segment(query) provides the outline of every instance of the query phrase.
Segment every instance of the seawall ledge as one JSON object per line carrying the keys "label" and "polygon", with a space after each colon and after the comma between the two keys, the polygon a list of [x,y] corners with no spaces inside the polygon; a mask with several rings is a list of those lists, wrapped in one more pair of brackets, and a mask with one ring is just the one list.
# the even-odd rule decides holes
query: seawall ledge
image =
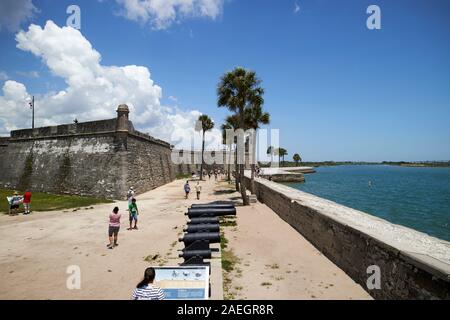
{"label": "seawall ledge", "polygon": [[[382,245],[388,247],[414,264],[425,269],[434,275],[449,282],[450,280],[450,242],[436,238],[421,232],[399,225],[391,223],[385,220],[371,215],[364,212],[347,207],[334,202],[275,182],[260,178],[256,178],[255,181],[281,194],[293,203],[312,209],[317,213],[325,216],[345,226],[356,230],[371,237]],[[245,174],[249,178],[249,174]]]}

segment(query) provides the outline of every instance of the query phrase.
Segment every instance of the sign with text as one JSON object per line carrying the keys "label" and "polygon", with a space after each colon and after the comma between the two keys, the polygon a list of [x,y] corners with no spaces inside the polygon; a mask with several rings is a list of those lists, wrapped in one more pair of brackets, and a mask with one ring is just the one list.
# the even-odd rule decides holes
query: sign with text
{"label": "sign with text", "polygon": [[164,291],[166,300],[185,300],[189,299],[196,300],[209,299],[209,266],[177,266],[175,267],[155,267],[155,285],[159,286]]}

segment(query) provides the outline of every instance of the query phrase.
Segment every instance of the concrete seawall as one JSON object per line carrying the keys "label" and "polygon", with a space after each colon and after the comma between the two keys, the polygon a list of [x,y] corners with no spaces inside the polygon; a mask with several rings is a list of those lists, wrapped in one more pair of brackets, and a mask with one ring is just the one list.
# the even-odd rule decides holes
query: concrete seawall
{"label": "concrete seawall", "polygon": [[[283,185],[263,179],[255,179],[255,193],[259,201],[266,204],[353,279],[360,284],[376,299],[450,299],[450,243],[408,228],[390,223],[382,219],[367,214]],[[367,289],[367,281],[374,272],[368,272],[368,267],[374,265],[380,268],[381,289]],[[251,180],[246,176],[245,181],[248,186]]]}

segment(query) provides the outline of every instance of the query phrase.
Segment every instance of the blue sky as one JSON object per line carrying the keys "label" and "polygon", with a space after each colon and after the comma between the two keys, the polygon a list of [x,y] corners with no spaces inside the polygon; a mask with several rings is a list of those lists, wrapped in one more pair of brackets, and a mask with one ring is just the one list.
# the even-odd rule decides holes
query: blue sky
{"label": "blue sky", "polygon": [[[280,144],[289,151],[289,158],[298,151],[305,161],[338,160],[372,161],[393,160],[450,160],[450,2],[445,0],[393,1],[370,0],[327,1],[323,0],[283,1],[267,0],[225,1],[216,16],[180,16],[170,24],[158,29],[151,20],[137,22],[123,15],[123,7],[116,1],[46,1],[32,1],[36,9],[32,17],[21,23],[21,28],[27,30],[31,22],[43,28],[48,19],[60,27],[66,24],[68,4],[78,4],[81,9],[81,33],[101,55],[101,64],[107,66],[139,65],[147,67],[155,84],[162,88],[161,106],[174,106],[183,111],[196,110],[210,115],[219,125],[228,114],[227,110],[217,108],[216,87],[221,75],[237,65],[257,71],[265,89],[265,108],[271,115],[271,128],[280,128]],[[29,94],[43,95],[67,88],[67,80],[51,71],[47,64],[30,51],[18,49],[14,33],[3,26],[0,32],[0,71],[4,76],[0,80],[0,88],[7,79],[22,83]],[[366,29],[367,8],[372,3],[381,8],[381,30]],[[8,113],[0,113],[0,126],[7,121]],[[152,133],[152,120],[141,123]],[[42,118],[50,117],[53,111],[48,108]],[[294,13],[296,3],[301,10]]]}

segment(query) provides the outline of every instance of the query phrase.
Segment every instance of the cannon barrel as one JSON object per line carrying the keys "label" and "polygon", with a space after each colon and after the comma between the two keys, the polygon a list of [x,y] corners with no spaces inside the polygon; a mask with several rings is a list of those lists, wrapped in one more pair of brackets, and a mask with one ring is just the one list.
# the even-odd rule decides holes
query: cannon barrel
{"label": "cannon barrel", "polygon": [[189,208],[187,213],[186,214],[190,217],[188,218],[199,217],[210,217],[219,216],[232,215],[236,215],[236,209],[234,208],[217,208],[213,209],[205,208]]}
{"label": "cannon barrel", "polygon": [[218,232],[200,232],[198,233],[188,233],[179,239],[180,242],[184,242],[186,244],[192,243],[196,241],[207,241],[210,243],[220,243],[220,233]]}
{"label": "cannon barrel", "polygon": [[196,218],[193,218],[188,221],[188,225],[201,224],[214,224],[219,223],[219,217],[200,217]]}
{"label": "cannon barrel", "polygon": [[185,231],[189,233],[202,232],[200,231],[207,232],[219,232],[219,225],[218,223],[216,224],[190,224],[185,227],[184,230]]}
{"label": "cannon barrel", "polygon": [[199,204],[194,204],[190,207],[193,208],[233,208],[235,207],[234,203],[230,202],[226,202],[222,203],[217,203]]}
{"label": "cannon barrel", "polygon": [[212,254],[212,251],[210,250],[186,250],[180,253],[179,252],[179,257],[186,259],[189,259],[193,257],[200,257],[203,259],[210,259]]}

